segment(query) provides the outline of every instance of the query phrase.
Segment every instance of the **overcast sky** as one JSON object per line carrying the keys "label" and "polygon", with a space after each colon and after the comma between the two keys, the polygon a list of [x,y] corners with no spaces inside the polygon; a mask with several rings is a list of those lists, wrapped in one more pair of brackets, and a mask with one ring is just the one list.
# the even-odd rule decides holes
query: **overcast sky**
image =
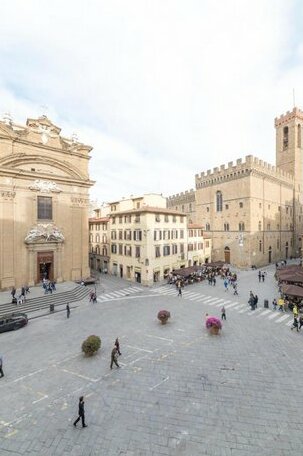
{"label": "overcast sky", "polygon": [[41,115],[46,104],[48,117],[61,128],[64,137],[76,132],[80,141],[94,146],[90,163],[91,176],[96,182],[91,194],[101,202],[149,192],[162,193],[166,196],[194,187],[194,174],[250,154],[274,163],[275,155],[274,117],[293,108],[293,87],[297,106],[303,108],[303,0],[51,0],[6,0],[0,6],[0,116],[9,110],[14,120],[24,124],[27,118]]}

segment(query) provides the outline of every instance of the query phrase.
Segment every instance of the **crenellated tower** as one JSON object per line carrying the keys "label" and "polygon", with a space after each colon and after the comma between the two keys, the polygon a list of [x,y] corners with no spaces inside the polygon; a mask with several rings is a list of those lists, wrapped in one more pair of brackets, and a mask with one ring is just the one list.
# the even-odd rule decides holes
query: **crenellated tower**
{"label": "crenellated tower", "polygon": [[303,192],[303,161],[302,138],[303,116],[303,111],[295,107],[294,107],[292,111],[287,111],[287,113],[275,119],[276,137],[276,166],[284,171],[293,175],[295,183],[295,192]]}

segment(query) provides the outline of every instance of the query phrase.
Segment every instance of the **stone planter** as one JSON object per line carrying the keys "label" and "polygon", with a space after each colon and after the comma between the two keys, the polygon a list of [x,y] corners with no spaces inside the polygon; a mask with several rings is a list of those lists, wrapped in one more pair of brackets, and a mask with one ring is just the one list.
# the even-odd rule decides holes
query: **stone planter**
{"label": "stone planter", "polygon": [[157,317],[161,323],[161,324],[165,325],[170,317],[170,312],[165,310],[160,310],[157,316]]}

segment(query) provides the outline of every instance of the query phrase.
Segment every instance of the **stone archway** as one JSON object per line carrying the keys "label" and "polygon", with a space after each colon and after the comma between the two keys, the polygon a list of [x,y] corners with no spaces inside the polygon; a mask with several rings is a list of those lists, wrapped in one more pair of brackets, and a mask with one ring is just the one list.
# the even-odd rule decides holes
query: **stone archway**
{"label": "stone archway", "polygon": [[230,263],[230,249],[227,245],[224,249],[224,262],[228,264]]}

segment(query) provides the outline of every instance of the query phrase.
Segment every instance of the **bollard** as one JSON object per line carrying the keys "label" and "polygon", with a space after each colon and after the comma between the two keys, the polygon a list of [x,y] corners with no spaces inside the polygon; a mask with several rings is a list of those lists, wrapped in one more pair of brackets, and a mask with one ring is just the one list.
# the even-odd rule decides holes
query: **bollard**
{"label": "bollard", "polygon": [[269,303],[267,299],[264,299],[264,308],[268,309],[269,307]]}
{"label": "bollard", "polygon": [[54,312],[54,304],[50,304],[50,312]]}

